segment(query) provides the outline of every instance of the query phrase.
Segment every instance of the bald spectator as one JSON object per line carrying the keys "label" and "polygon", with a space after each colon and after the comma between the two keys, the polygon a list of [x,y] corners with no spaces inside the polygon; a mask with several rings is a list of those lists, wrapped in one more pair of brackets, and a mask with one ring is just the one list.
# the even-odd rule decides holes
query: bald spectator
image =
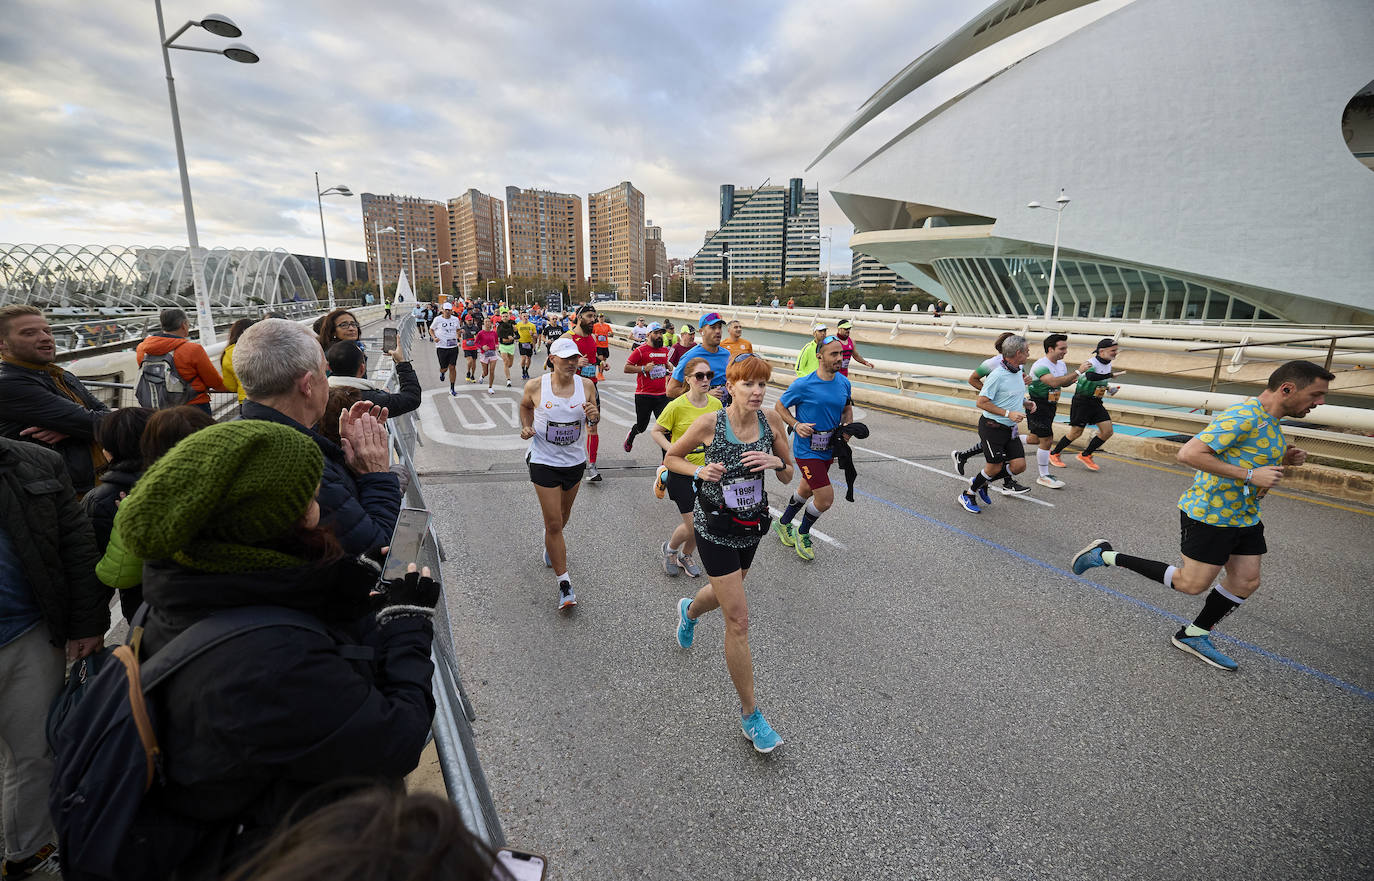
{"label": "bald spectator", "polygon": [[110,414],[109,408],[93,396],[75,376],[55,364],[56,348],[51,329],[41,310],[30,305],[9,305],[0,309],[0,437],[28,441],[46,446],[60,453],[77,496],[83,495],[95,485],[97,477],[106,469],[108,462],[95,438],[96,427]]}
{"label": "bald spectator", "polygon": [[228,391],[223,379],[210,360],[203,346],[189,340],[190,330],[186,312],[177,308],[168,308],[161,311],[159,317],[160,331],[144,339],[135,350],[136,360],[141,367],[146,357],[171,354],[178,374],[191,390],[190,397],[173,404],[187,404],[211,413],[209,391]]}
{"label": "bald spectator", "polygon": [[344,413],[340,421],[341,444],[335,444],[315,430],[328,402],[327,364],[316,337],[308,329],[287,320],[267,318],[245,331],[234,352],[235,369],[248,397],[241,409],[243,419],[268,421],[286,425],[307,434],[324,453],[324,471],[318,498],[322,523],[330,527],[348,554],[359,554],[377,550],[388,544],[401,507],[401,492],[397,475],[391,472],[385,410],[373,411],[373,405],[363,401]]}

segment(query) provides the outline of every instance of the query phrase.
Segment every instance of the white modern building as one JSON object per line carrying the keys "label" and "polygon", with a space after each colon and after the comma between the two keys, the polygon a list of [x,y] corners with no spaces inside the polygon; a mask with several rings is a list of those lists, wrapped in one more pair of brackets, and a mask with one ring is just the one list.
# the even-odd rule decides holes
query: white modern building
{"label": "white modern building", "polygon": [[[1056,218],[1052,211],[1028,209],[1031,200],[1052,208],[1062,187],[1071,201],[1062,213],[1053,314],[1132,319],[1282,320],[1331,324],[1374,323],[1374,170],[1370,169],[1374,12],[1369,0],[1133,0],[1029,54],[916,120],[837,183],[831,193],[856,227],[851,245],[966,314],[1031,315],[1046,310]],[[853,136],[885,110],[963,60],[992,47],[1009,52],[1007,37],[1095,0],[999,0],[943,42],[925,52],[872,96],[817,160]]]}
{"label": "white modern building", "polygon": [[704,244],[694,256],[695,280],[708,286],[729,278],[767,278],[780,287],[793,278],[818,276],[820,264],[819,190],[805,187],[802,178],[792,178],[786,186],[765,186],[757,188],[742,188],[727,184],[720,187],[720,227],[706,234]]}

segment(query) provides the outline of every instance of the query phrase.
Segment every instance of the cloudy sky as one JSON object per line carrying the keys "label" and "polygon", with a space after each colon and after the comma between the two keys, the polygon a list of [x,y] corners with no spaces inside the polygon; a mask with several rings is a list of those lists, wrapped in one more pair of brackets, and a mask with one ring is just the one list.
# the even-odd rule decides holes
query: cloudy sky
{"label": "cloudy sky", "polygon": [[[211,8],[193,0],[163,0],[168,31],[214,10],[234,18],[262,63],[244,66],[212,54],[171,53],[202,246],[276,247],[318,255],[320,242],[313,173],[327,186],[446,199],[472,187],[503,197],[507,184],[583,194],[629,179],[646,195],[647,216],[663,227],[670,257],[691,256],[716,220],[718,185],[784,181],[802,171],[871,94],[914,58],[986,7],[992,0],[796,0],[792,2],[473,0],[461,4],[419,0],[220,0]],[[185,244],[185,228],[153,0],[6,0],[0,30],[0,243]],[[806,175],[807,186],[827,187],[926,109],[1004,65],[1030,43],[1048,43],[1081,18],[1043,25],[1021,39],[963,64],[894,108]],[[332,256],[364,259],[361,219],[357,198],[325,200]],[[836,268],[847,267],[849,224],[831,199],[823,197],[821,226],[834,226]],[[179,42],[215,48],[229,43],[194,27]]]}

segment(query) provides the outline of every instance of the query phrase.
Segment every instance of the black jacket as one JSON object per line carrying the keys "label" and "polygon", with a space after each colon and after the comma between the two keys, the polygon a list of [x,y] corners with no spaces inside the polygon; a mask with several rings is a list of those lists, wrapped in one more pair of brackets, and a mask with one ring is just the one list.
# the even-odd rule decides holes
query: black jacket
{"label": "black jacket", "polygon": [[421,402],[422,387],[411,362],[399,362],[394,366],[398,382],[398,390],[392,393],[378,388],[369,380],[343,377],[330,377],[330,386],[335,387],[357,388],[361,393],[361,398],[382,407],[387,408],[390,417],[394,417],[417,410]]}
{"label": "black jacket", "polygon": [[306,434],[319,446],[324,456],[324,470],[318,497],[322,523],[332,528],[340,543],[350,555],[364,554],[389,544],[401,508],[401,492],[397,475],[390,472],[356,475],[347,465],[341,448],[326,438],[271,407],[247,399],[241,406],[241,418],[268,421],[289,426]]}
{"label": "black jacket", "polygon": [[34,425],[67,434],[67,439],[51,446],[61,454],[76,492],[82,495],[96,483],[90,445],[94,442],[95,429],[111,410],[91,394],[72,373],[64,372],[64,381],[84,402],[79,405],[61,392],[48,373],[0,361],[0,437],[21,440],[20,432]]}
{"label": "black jacket", "polygon": [[99,559],[89,521],[78,502],[61,456],[47,448],[0,438],[0,517],[16,551],[34,598],[55,645],[64,645],[66,640],[102,636],[110,624],[110,592],[95,576],[94,568]]}
{"label": "black jacket", "polygon": [[82,507],[92,523],[97,550],[102,555],[108,545],[120,494],[127,494],[142,474],[142,460],[122,460],[112,463],[101,476],[99,484],[89,491],[81,500]]}
{"label": "black jacket", "polygon": [[[139,813],[142,817],[171,815],[181,830],[166,848],[187,859],[175,878],[220,878],[228,867],[259,847],[301,796],[324,783],[352,778],[398,781],[417,766],[434,714],[431,620],[421,617],[395,618],[380,628],[370,614],[349,617],[366,609],[366,596],[377,575],[349,559],[324,570],[310,567],[231,574],[197,572],[163,560],[145,565],[144,590],[150,609],[142,642],[145,660],[193,623],[220,608],[278,605],[317,615],[330,629],[332,637],[298,628],[270,627],[233,638],[189,663],[153,694],[167,784],[151,791]],[[340,646],[372,648],[372,661],[345,658]]]}

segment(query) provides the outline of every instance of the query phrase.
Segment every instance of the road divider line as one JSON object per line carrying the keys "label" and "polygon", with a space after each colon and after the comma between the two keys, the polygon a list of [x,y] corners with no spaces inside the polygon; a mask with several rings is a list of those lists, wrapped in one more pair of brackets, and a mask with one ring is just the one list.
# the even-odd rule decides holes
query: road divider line
{"label": "road divider line", "polygon": [[[928,471],[941,476],[949,477],[967,485],[969,481],[961,476],[924,464],[869,448],[859,446],[851,443],[851,449],[869,453],[916,468]],[[1048,507],[1056,507],[1053,503],[1034,498],[1029,495],[1011,496],[1011,497]],[[989,491],[995,491],[993,484],[989,484]]]}

